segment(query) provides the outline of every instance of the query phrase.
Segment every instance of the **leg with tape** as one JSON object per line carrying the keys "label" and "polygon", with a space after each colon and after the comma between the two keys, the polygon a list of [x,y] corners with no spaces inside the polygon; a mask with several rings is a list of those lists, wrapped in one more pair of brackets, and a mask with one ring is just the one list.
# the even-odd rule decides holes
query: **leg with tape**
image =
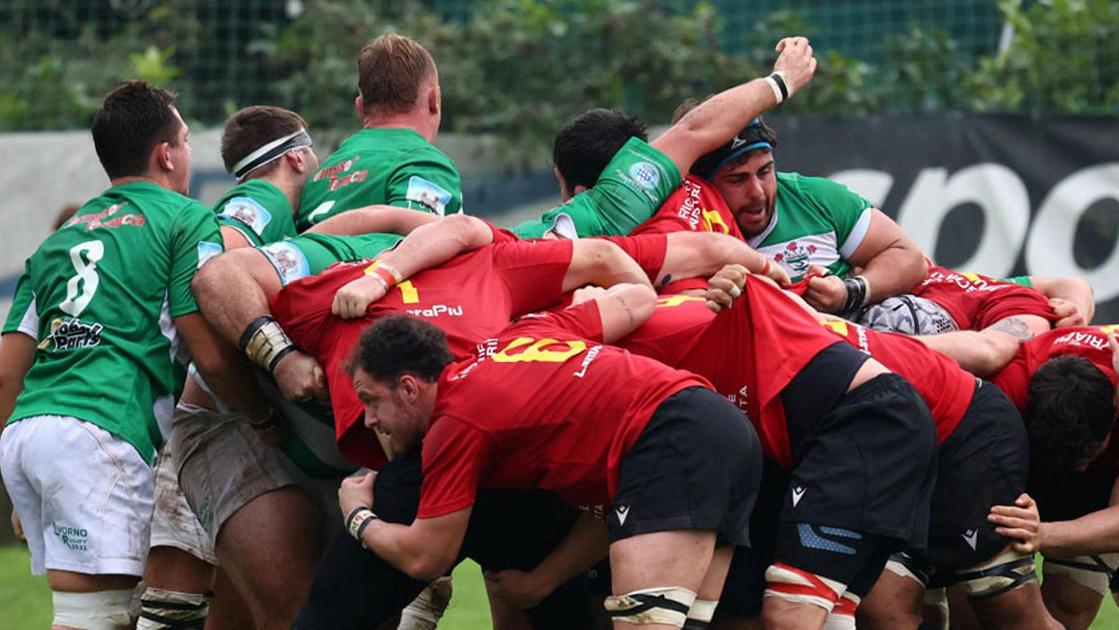
{"label": "leg with tape", "polygon": [[130,627],[134,619],[134,591],[130,589],[87,592],[52,592],[52,602],[54,613],[52,628],[63,628],[79,630],[123,630]]}
{"label": "leg with tape", "polygon": [[1061,627],[1047,611],[1034,570],[1034,559],[1032,555],[1025,556],[1008,548],[986,563],[957,573],[955,579],[967,594],[970,605],[980,623],[986,628],[1053,630]]}
{"label": "leg with tape", "polygon": [[187,593],[148,587],[141,597],[140,618],[136,626],[137,630],[202,630],[205,625],[209,609],[210,594]]}
{"label": "leg with tape", "polygon": [[[893,554],[887,562],[885,568],[871,590],[858,608],[858,627],[868,630],[880,629],[916,629],[922,624],[922,601],[929,578],[930,568],[913,556],[903,552]],[[829,625],[835,615],[835,611],[829,619]]]}
{"label": "leg with tape", "polygon": [[765,575],[767,584],[763,609],[763,621],[766,628],[780,629],[789,628],[822,628],[828,616],[847,588],[844,584],[786,564],[776,562],[768,568]]}
{"label": "leg with tape", "polygon": [[1051,614],[1065,627],[1076,630],[1088,628],[1096,617],[1104,597],[1109,591],[1110,576],[1114,574],[1114,553],[1106,556],[1080,556],[1069,558],[1058,558],[1046,557],[1043,565],[1044,579],[1041,589],[1045,604]]}

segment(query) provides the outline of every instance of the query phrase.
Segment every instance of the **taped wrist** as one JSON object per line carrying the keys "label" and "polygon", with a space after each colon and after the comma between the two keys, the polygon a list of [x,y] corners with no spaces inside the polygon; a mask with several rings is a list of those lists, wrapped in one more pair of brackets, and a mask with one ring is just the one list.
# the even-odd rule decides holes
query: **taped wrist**
{"label": "taped wrist", "polygon": [[847,296],[843,309],[843,313],[850,313],[862,307],[867,299],[869,286],[867,280],[862,276],[858,276],[844,280]]}
{"label": "taped wrist", "polygon": [[366,507],[360,506],[351,511],[346,520],[346,528],[348,533],[364,547],[363,534],[365,530],[372,522],[378,518],[375,513]]}
{"label": "taped wrist", "polygon": [[778,105],[786,100],[791,94],[788,84],[782,71],[775,71],[765,79],[773,91]]}
{"label": "taped wrist", "polygon": [[605,608],[613,621],[619,621],[636,625],[663,624],[683,628],[689,611],[696,598],[696,593],[688,589],[680,587],[655,587],[631,592],[624,595],[607,597],[604,603]]}
{"label": "taped wrist", "polygon": [[246,328],[239,341],[239,346],[249,359],[271,373],[282,358],[296,349],[293,343],[286,333],[274,319],[268,316],[263,316],[254,320]]}

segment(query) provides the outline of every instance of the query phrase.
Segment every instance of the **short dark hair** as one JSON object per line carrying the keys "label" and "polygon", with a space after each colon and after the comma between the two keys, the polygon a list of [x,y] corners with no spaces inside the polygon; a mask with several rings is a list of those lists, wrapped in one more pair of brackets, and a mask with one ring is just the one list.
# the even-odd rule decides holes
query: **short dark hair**
{"label": "short dark hair", "polygon": [[[272,106],[250,106],[236,112],[225,123],[221,143],[221,155],[227,171],[232,172],[234,165],[253,152],[268,143],[306,128],[306,123],[300,115],[284,108]],[[251,177],[259,177],[269,174],[278,167],[278,162],[273,162],[251,171]]]}
{"label": "short dark hair", "polygon": [[1097,452],[1111,431],[1115,420],[1114,387],[1106,374],[1085,358],[1066,355],[1047,360],[1032,376],[1029,383],[1025,420],[1031,454],[1031,469],[1054,474],[1063,474],[1074,470]]}
{"label": "short dark hair", "polygon": [[634,136],[647,141],[647,130],[645,124],[635,117],[611,109],[597,108],[583,113],[563,127],[556,136],[553,151],[553,161],[568,187],[573,190],[578,184],[588,188],[593,187],[615,154]]}
{"label": "short dark hair", "polygon": [[379,320],[364,331],[355,347],[348,366],[351,374],[359,368],[378,381],[395,384],[403,374],[411,374],[425,381],[433,382],[437,380],[444,367],[453,360],[444,333],[437,327],[424,320],[405,315],[390,315]]}
{"label": "short dark hair", "polygon": [[431,55],[422,45],[408,37],[393,33],[385,33],[365,45],[359,53],[358,64],[358,86],[366,113],[402,113],[411,111],[420,95],[419,91],[421,84],[436,72],[436,65]]}
{"label": "short dark hair", "polygon": [[142,81],[135,80],[121,83],[107,94],[93,121],[92,132],[96,152],[103,167],[110,179],[143,175],[146,171],[150,154],[157,145],[163,142],[175,143],[181,124],[173,113],[175,94]]}

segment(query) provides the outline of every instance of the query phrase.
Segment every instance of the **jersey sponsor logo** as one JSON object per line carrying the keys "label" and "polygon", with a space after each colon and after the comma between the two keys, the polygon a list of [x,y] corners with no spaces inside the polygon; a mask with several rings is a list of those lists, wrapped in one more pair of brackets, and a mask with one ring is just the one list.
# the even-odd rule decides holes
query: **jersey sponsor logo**
{"label": "jersey sponsor logo", "polygon": [[638,162],[630,166],[628,173],[630,177],[638,186],[647,190],[652,190],[656,188],[659,183],[660,178],[660,174],[655,165],[649,162]]}
{"label": "jersey sponsor logo", "polygon": [[89,533],[83,528],[60,525],[56,522],[52,522],[52,532],[68,549],[76,551],[87,551]]}
{"label": "jersey sponsor logo", "polygon": [[328,192],[332,192],[350,184],[364,181],[367,175],[367,170],[362,170],[349,172],[360,159],[360,154],[331,166],[321,169],[313,178],[314,182],[329,180]]}
{"label": "jersey sponsor logo", "polygon": [[262,236],[265,228],[271,220],[272,216],[270,212],[252,198],[243,196],[239,196],[228,200],[219,215],[239,222],[250,228],[255,233]]}
{"label": "jersey sponsor logo", "polygon": [[198,269],[210,259],[219,254],[223,253],[224,249],[221,244],[207,241],[200,241],[197,246],[198,258]]}
{"label": "jersey sponsor logo", "polygon": [[821,234],[799,237],[790,241],[769,244],[762,246],[755,246],[756,250],[762,253],[785,268],[796,281],[806,274],[810,265],[818,265],[824,267],[830,267],[841,259],[836,244],[834,231]]}
{"label": "jersey sponsor logo", "polygon": [[412,176],[409,180],[406,196],[408,201],[420,204],[430,209],[437,214],[444,215],[447,204],[451,201],[453,194],[434,183],[419,176]]}
{"label": "jersey sponsor logo", "polygon": [[743,385],[738,391],[737,393],[733,393],[726,396],[727,400],[738,407],[743,413],[747,413],[749,401],[749,394],[748,385]]}
{"label": "jersey sponsor logo", "polygon": [[934,284],[948,284],[953,285],[969,293],[977,291],[996,291],[1011,285],[1000,283],[991,283],[977,274],[969,272],[952,272],[932,271],[920,286],[928,286]]}
{"label": "jersey sponsor logo", "polygon": [[779,252],[773,255],[774,261],[786,267],[800,275],[804,274],[808,271],[811,256],[816,253],[817,247],[813,244],[802,245],[795,241],[791,241],[785,245],[785,251]]}
{"label": "jersey sponsor logo", "polygon": [[426,318],[437,318],[442,316],[455,317],[463,316],[464,310],[463,305],[453,306],[442,304],[438,304],[427,308],[413,309],[406,310],[409,314]]}
{"label": "jersey sponsor logo", "polygon": [[296,280],[310,275],[310,267],[307,258],[299,248],[287,242],[277,242],[258,248],[269,260],[280,277],[282,285],[286,285]]}
{"label": "jersey sponsor logo", "polygon": [[44,339],[38,345],[38,350],[49,351],[65,351],[75,349],[92,347],[100,345],[102,339],[101,334],[104,327],[99,323],[87,323],[76,319],[69,319],[55,318],[50,325],[50,331]]}
{"label": "jersey sponsor logo", "polygon": [[587,353],[582,362],[579,370],[574,373],[575,378],[581,378],[585,376],[590,365],[602,350],[602,346],[598,345],[591,348]]}
{"label": "jersey sponsor logo", "polygon": [[1062,345],[1066,345],[1082,347],[1090,347],[1101,351],[1105,351],[1109,349],[1109,344],[1107,338],[1093,331],[1094,332],[1074,332],[1068,333],[1059,337],[1053,342],[1053,346]]}
{"label": "jersey sponsor logo", "polygon": [[84,225],[86,231],[102,228],[117,228],[123,226],[139,227],[145,225],[147,219],[141,214],[125,214],[114,216],[117,212],[127,205],[126,203],[119,203],[108,206],[101,212],[74,217],[65,223],[63,229],[79,225]]}

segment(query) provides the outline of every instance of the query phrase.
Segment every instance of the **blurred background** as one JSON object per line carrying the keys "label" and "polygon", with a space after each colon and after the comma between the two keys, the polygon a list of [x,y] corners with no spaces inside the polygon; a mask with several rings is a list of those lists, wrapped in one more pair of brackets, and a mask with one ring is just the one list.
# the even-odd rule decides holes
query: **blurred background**
{"label": "blurred background", "polygon": [[[360,125],[351,105],[356,92],[356,54],[364,43],[386,30],[410,35],[429,48],[439,65],[444,103],[443,129],[437,141],[462,171],[466,212],[509,224],[559,202],[550,164],[551,138],[565,122],[590,107],[613,107],[638,116],[654,127],[668,123],[678,103],[769,72],[780,37],[797,33],[810,37],[820,62],[815,82],[769,117],[780,135],[777,168],[840,180],[884,209],[941,264],[997,276],[1020,274],[1083,275],[1091,279],[1100,303],[1096,323],[1119,323],[1119,3],[1109,0],[749,0],[5,0],[0,3],[0,292],[2,316],[26,258],[46,235],[59,211],[99,193],[108,183],[96,160],[87,129],[103,95],[119,80],[141,78],[178,91],[180,110],[192,128],[193,162],[192,195],[211,203],[232,183],[218,156],[221,125],[228,115],[249,104],[278,104],[305,116],[321,157]],[[0,599],[19,594],[4,587]]]}

